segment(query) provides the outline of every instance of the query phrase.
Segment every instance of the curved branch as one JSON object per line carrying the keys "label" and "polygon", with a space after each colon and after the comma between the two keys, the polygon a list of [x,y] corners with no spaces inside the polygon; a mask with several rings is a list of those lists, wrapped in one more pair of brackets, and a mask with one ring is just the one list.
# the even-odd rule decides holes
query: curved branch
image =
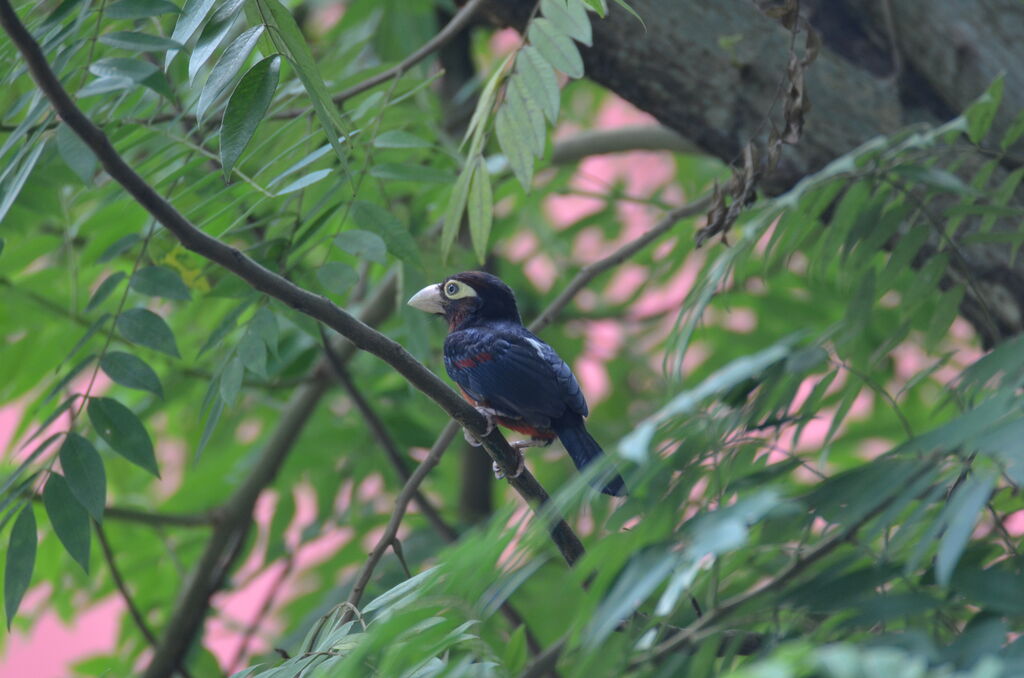
{"label": "curved branch", "polygon": [[[412,67],[445,45],[469,24],[485,0],[469,0],[436,35],[399,63],[352,86],[333,96],[332,100],[337,106],[349,99],[387,81],[401,76]],[[290,119],[303,115],[309,109],[290,109],[271,115],[272,119]]]}
{"label": "curved branch", "polygon": [[560,140],[554,144],[551,160],[552,165],[570,164],[592,155],[640,150],[663,151],[704,155],[705,152],[688,139],[668,127],[657,125],[636,125],[607,129],[586,130]]}
{"label": "curved branch", "polygon": [[626,260],[669,231],[679,220],[698,215],[705,211],[711,203],[711,197],[705,196],[693,202],[674,209],[649,230],[602,259],[585,266],[558,296],[529,326],[530,331],[538,332],[550,324],[579,291],[597,276]]}

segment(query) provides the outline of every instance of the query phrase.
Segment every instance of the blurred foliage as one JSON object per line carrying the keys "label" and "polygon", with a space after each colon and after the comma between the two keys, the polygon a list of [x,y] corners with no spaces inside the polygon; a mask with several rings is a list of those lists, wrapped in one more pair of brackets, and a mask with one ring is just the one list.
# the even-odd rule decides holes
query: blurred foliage
{"label": "blurred foliage", "polygon": [[[418,512],[404,518],[401,548],[413,578],[391,554],[384,559],[355,618],[341,604],[403,485],[348,396],[331,392],[311,414],[272,485],[272,510],[241,556],[256,564],[225,584],[235,590],[343,529],[347,537],[328,556],[299,569],[285,599],[267,601],[289,659],[269,652],[239,676],[501,676],[521,674],[532,661],[526,630],[545,648],[558,647],[560,676],[1021,676],[1022,559],[1006,517],[1022,515],[1024,339],[1010,340],[983,356],[950,330],[969,280],[950,279],[948,265],[963,241],[996,242],[1018,251],[1024,237],[1013,198],[1023,171],[1002,172],[1003,155],[1024,129],[1023,115],[1002,139],[989,134],[1003,85],[998,80],[966,114],[938,128],[919,127],[869,141],[778,198],[754,203],[722,244],[693,249],[694,219],[630,261],[644,276],[631,290],[619,274],[602,275],[543,337],[575,364],[595,323],[614,322],[623,344],[604,364],[612,387],[587,424],[627,473],[631,496],[622,503],[594,496],[560,453],[532,452],[530,466],[583,536],[588,555],[571,571],[559,561],[541,522],[516,510],[521,501],[505,488],[491,519],[472,527],[459,515],[460,467],[449,457],[430,473],[424,489],[463,536],[448,545]],[[510,240],[527,232],[558,273],[552,295],[579,269],[572,245],[581,232],[615,241],[623,231],[621,205],[640,200],[646,210],[704,193],[728,171],[700,155],[673,157],[674,174],[648,196],[629,196],[625,182],[604,187],[601,208],[562,229],[549,218],[551,196],[578,193],[574,166],[541,170],[551,152],[547,123],[592,127],[607,93],[584,81],[569,83],[554,102],[548,100],[551,64],[575,77],[575,42],[590,41],[578,24],[579,0],[544,2],[528,41],[504,58],[479,40],[474,55],[485,71],[462,92],[481,100],[465,146],[446,133],[436,70],[424,64],[335,108],[329,97],[388,67],[435,33],[446,2],[355,0],[335,22],[332,2],[287,7],[274,0],[169,3],[162,0],[23,2],[19,11],[69,92],[136,170],[196,225],[293,280],[358,313],[391,276],[399,278],[394,300],[489,253],[494,270],[516,289],[525,318],[535,317],[549,299],[510,256]],[[3,42],[0,149],[0,402],[21,414],[3,463],[0,502],[5,549],[4,601],[8,624],[27,632],[48,609],[69,620],[118,591],[93,539],[100,519],[125,582],[158,637],[209,535],[208,516],[241,484],[314,372],[322,351],[316,325],[182,248],[101,171],[91,151],[55,117],[8,40]],[[402,451],[430,446],[446,418],[383,363],[356,354],[348,369]],[[399,304],[382,329],[437,370],[443,327]],[[80,674],[130,675],[148,647],[126,611],[115,651],[78,664]],[[193,676],[217,675],[214,658],[198,646],[187,665]],[[642,306],[637,301],[670,293],[692,280],[685,302]],[[27,589],[44,586],[43,601],[14,613]],[[523,626],[496,613],[505,600],[516,606]],[[469,239],[458,239],[464,209]]]}

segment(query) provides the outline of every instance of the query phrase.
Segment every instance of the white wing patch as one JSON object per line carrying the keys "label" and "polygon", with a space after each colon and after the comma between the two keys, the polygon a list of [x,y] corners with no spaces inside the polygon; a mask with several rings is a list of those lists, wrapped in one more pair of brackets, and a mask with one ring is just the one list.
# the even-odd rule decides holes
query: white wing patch
{"label": "white wing patch", "polygon": [[539,357],[543,360],[547,360],[546,355],[543,344],[539,341],[530,337],[526,337],[526,341],[532,345]]}

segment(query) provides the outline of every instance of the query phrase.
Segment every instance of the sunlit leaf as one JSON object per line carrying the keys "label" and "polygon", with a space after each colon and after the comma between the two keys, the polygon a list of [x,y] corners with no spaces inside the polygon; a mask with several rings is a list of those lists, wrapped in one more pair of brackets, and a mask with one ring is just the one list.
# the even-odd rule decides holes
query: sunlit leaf
{"label": "sunlit leaf", "polygon": [[[208,111],[232,91],[232,87],[238,78],[242,68],[266,29],[263,25],[257,25],[238,35],[225,50],[212,69],[196,104],[196,115],[200,122],[205,118]],[[251,84],[249,88],[250,96],[254,90]],[[269,72],[264,74],[264,78],[269,77]],[[258,119],[263,119],[261,114]],[[274,82],[276,88],[276,78]]]}
{"label": "sunlit leaf", "polygon": [[114,47],[139,52],[164,51],[171,49],[181,49],[183,45],[173,40],[155,35],[130,31],[117,31],[100,36],[99,41],[104,44]]}

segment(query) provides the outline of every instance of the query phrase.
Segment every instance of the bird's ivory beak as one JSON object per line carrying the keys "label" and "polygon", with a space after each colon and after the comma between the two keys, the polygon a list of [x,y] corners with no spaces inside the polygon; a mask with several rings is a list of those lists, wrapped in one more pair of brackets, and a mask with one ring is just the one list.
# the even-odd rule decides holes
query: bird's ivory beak
{"label": "bird's ivory beak", "polygon": [[433,314],[444,314],[444,310],[441,301],[440,284],[432,284],[425,287],[415,294],[408,300],[407,304],[412,307]]}

